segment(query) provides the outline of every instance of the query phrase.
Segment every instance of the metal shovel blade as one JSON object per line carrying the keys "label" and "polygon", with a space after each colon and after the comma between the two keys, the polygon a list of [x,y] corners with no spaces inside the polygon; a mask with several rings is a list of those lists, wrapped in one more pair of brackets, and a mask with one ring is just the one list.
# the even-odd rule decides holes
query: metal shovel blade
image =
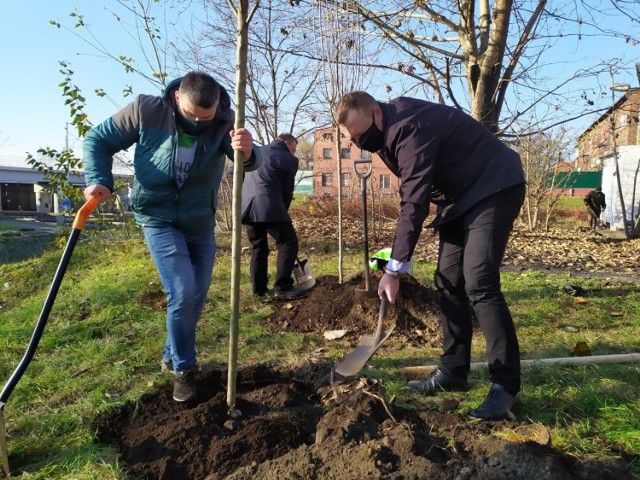
{"label": "metal shovel blade", "polygon": [[386,319],[388,301],[386,295],[382,296],[377,327],[375,335],[363,335],[357,347],[351,352],[343,357],[342,361],[335,367],[334,371],[340,375],[346,377],[352,376],[358,373],[366,364],[371,357],[389,337],[395,328],[395,324],[384,330],[384,322]]}
{"label": "metal shovel blade", "polygon": [[300,288],[306,289],[310,289],[315,285],[316,281],[314,277],[311,269],[308,264],[308,259],[303,260],[297,259],[294,265],[293,272],[297,282]]}

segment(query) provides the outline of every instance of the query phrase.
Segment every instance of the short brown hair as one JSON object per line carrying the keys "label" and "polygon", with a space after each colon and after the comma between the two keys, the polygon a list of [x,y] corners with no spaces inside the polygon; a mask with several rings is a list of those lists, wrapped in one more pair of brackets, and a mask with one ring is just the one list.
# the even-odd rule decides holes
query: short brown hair
{"label": "short brown hair", "polygon": [[289,141],[293,142],[298,143],[297,138],[293,135],[289,133],[282,133],[284,134],[280,134],[275,138],[278,140],[285,142]]}
{"label": "short brown hair", "polygon": [[220,86],[211,76],[203,72],[195,71],[186,74],[181,80],[179,88],[179,93],[186,96],[193,104],[201,108],[209,109],[213,107],[217,108],[220,97]]}
{"label": "short brown hair", "polygon": [[343,96],[339,101],[336,107],[336,117],[339,125],[343,125],[346,120],[347,115],[350,110],[358,110],[363,112],[372,111],[377,105],[375,98],[369,94],[363,91],[353,91]]}

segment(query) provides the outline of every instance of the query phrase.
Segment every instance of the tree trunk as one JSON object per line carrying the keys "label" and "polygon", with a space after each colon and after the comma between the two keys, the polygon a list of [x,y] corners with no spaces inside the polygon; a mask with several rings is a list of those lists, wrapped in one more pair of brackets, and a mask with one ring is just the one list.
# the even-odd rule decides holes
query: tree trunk
{"label": "tree trunk", "polygon": [[[491,23],[493,27],[489,32],[488,20],[489,8],[486,0],[481,0],[480,5],[481,10],[480,15],[480,42],[475,42],[475,32],[467,31],[466,41],[463,41],[463,48],[467,57],[465,63],[467,80],[471,97],[471,115],[486,126],[491,132],[497,132],[502,104],[497,102],[499,88],[505,88],[500,82],[507,82],[502,78],[503,70],[503,60],[507,42],[512,0],[498,0],[493,11],[493,17]],[[469,8],[473,8],[474,2],[469,2]]]}
{"label": "tree trunk", "polygon": [[[623,193],[621,179],[621,173],[619,168],[618,153],[616,135],[616,121],[615,116],[616,112],[614,107],[615,102],[614,92],[612,88],[611,92],[612,100],[612,107],[609,119],[611,124],[611,133],[616,179],[623,221],[623,227],[626,239],[629,240],[632,238],[631,233],[631,229],[627,222],[626,208]],[[612,76],[612,85],[613,83],[613,74]]]}
{"label": "tree trunk", "polygon": [[337,161],[337,191],[338,213],[338,284],[343,282],[343,214],[342,208],[343,204],[342,198],[342,170],[341,147],[341,133],[338,125],[336,125],[334,133],[336,141]]}

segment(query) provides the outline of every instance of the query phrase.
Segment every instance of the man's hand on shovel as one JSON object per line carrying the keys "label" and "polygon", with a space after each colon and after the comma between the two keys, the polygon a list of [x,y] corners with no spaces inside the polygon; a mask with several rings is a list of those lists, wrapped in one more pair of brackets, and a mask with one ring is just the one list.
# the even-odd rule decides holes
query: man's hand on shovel
{"label": "man's hand on shovel", "polygon": [[388,299],[391,304],[395,304],[395,300],[399,290],[400,283],[399,278],[395,278],[385,273],[379,283],[378,290],[378,294],[381,299],[384,293],[386,293]]}

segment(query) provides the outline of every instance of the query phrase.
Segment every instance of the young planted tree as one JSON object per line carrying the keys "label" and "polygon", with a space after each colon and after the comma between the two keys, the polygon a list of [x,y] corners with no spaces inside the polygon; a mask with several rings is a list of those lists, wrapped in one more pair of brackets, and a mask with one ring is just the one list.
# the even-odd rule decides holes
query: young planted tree
{"label": "young planted tree", "polygon": [[[232,415],[235,411],[237,368],[237,352],[238,348],[241,250],[242,185],[244,173],[243,164],[245,160],[243,152],[236,150],[234,156],[233,199],[232,261],[230,302],[231,306],[230,328],[227,405]],[[237,22],[236,57],[236,82],[235,101],[236,105],[234,130],[245,128],[245,108],[248,42],[248,30],[251,19],[259,5],[258,0],[249,12],[249,0],[241,0],[235,5],[232,0],[228,0],[229,9],[235,14]]]}
{"label": "young planted tree", "polygon": [[343,282],[343,256],[344,252],[343,229],[342,157],[343,143],[337,120],[334,115],[335,108],[340,98],[350,91],[362,89],[364,80],[364,40],[360,30],[360,24],[355,14],[349,9],[344,10],[336,4],[319,1],[317,5],[317,14],[310,25],[315,38],[315,44],[323,63],[322,80],[319,85],[319,91],[329,108],[335,146],[338,217],[338,272],[339,282]]}
{"label": "young planted tree", "polygon": [[530,230],[536,230],[542,227],[546,231],[548,231],[551,219],[559,199],[571,187],[570,174],[574,169],[574,164],[567,162],[569,145],[567,140],[565,131],[561,130],[555,133],[547,132],[530,135],[524,135],[514,147],[520,154],[527,184],[527,190],[523,207],[522,213]]}

